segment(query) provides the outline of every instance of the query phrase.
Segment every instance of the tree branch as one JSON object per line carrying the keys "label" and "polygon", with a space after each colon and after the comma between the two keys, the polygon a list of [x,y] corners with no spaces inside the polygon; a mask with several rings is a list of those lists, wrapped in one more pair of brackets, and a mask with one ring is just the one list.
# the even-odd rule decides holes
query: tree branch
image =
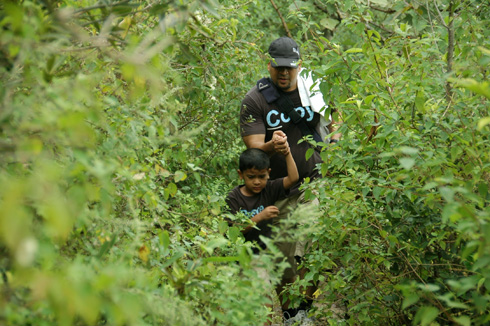
{"label": "tree branch", "polygon": [[392,14],[396,12],[396,10],[389,8],[390,9],[385,9],[371,5],[369,5],[370,8],[377,11],[389,14]]}
{"label": "tree branch", "polygon": [[279,10],[279,9],[275,3],[274,0],[270,0],[271,3],[274,8],[278,14],[282,22],[284,28],[288,36],[288,37],[292,38],[292,36],[283,17]]}
{"label": "tree branch", "polygon": [[329,14],[329,12],[327,8],[324,4],[317,0],[314,1],[314,6],[323,12],[327,14]]}

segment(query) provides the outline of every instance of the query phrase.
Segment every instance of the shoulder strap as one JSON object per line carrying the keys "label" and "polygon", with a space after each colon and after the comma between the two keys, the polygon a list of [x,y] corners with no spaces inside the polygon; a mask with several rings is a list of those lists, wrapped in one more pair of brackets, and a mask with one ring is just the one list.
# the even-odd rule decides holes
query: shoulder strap
{"label": "shoulder strap", "polygon": [[315,141],[321,142],[321,138],[316,131],[312,131],[294,108],[294,104],[288,96],[283,95],[278,91],[269,78],[261,78],[257,83],[257,87],[266,100],[270,104],[275,102],[281,111],[289,116],[294,124],[298,126],[302,132],[303,136],[312,135]]}
{"label": "shoulder strap", "polygon": [[257,81],[257,87],[268,103],[270,104],[277,100],[280,96],[279,92],[277,90],[273,85],[272,81],[268,78],[265,77]]}

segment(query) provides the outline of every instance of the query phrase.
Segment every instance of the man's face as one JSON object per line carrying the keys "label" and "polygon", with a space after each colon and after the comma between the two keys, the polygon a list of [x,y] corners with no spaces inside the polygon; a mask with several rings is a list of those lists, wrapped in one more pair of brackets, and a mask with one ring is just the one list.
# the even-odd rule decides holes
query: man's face
{"label": "man's face", "polygon": [[252,196],[255,194],[259,194],[265,187],[269,178],[270,169],[263,169],[259,170],[255,168],[247,169],[243,171],[238,170],[240,178],[244,180],[245,185],[244,190],[242,187],[242,193],[248,196]]}
{"label": "man's face", "polygon": [[268,69],[271,79],[276,86],[280,89],[284,91],[294,91],[297,87],[297,79],[299,68],[284,67],[273,67],[269,61],[268,65]]}

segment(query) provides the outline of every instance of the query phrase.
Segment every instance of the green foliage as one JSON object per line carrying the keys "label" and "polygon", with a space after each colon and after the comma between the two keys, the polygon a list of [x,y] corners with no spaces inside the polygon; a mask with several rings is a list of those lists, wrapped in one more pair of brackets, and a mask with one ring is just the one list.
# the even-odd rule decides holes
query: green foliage
{"label": "green foliage", "polygon": [[[272,281],[278,281],[272,263],[278,252],[254,256],[237,229],[224,222],[224,196],[237,181],[236,162],[243,145],[239,135],[238,112],[243,95],[266,70],[264,51],[271,40],[286,33],[270,2],[248,1],[197,2],[109,1],[25,1],[0,3],[0,273],[0,323],[8,325],[262,325],[270,291],[253,268],[259,263],[271,271]],[[488,324],[490,299],[489,157],[488,66],[490,60],[488,20],[489,6],[477,1],[441,1],[429,4],[377,1],[276,2],[291,32],[303,48],[305,66],[314,67],[326,100],[343,115],[342,142],[324,149],[322,171],[326,178],[308,186],[321,202],[322,213],[314,227],[302,230],[312,238],[315,250],[307,256],[310,273],[290,289],[295,295],[306,282],[321,281],[319,303],[343,302],[351,319],[337,322],[329,309],[318,311],[318,318],[333,324]]]}
{"label": "green foliage", "polygon": [[[0,238],[2,283],[1,316],[2,324],[123,325],[149,324],[160,325],[254,324],[266,316],[259,313],[264,301],[260,283],[250,284],[249,252],[236,232],[220,224],[224,195],[235,178],[235,160],[242,146],[238,133],[236,113],[251,69],[241,64],[241,59],[256,56],[252,42],[243,42],[237,17],[228,15],[234,8],[225,8],[219,17],[212,10],[212,3],[196,3],[157,5],[152,3],[73,1],[45,4],[34,1],[2,4],[1,56],[2,60],[2,110],[0,118],[1,141]],[[238,281],[232,305],[221,292],[232,290],[227,285]],[[249,313],[228,315],[228,311],[241,311],[246,302],[253,302]]]}
{"label": "green foliage", "polygon": [[[340,144],[324,149],[322,171],[326,178],[311,187],[317,192],[325,213],[312,231],[316,250],[309,257],[311,279],[328,274],[323,289],[326,302],[336,301],[345,304],[351,319],[363,324],[438,324],[485,325],[489,320],[488,276],[490,271],[488,236],[490,218],[488,188],[490,182],[488,142],[488,73],[482,63],[488,62],[488,42],[482,39],[489,32],[481,30],[479,23],[473,32],[461,27],[488,10],[488,5],[468,10],[471,2],[451,3],[458,14],[452,23],[457,41],[452,71],[448,71],[447,27],[437,17],[448,24],[449,9],[415,6],[401,8],[395,3],[391,8],[405,11],[397,19],[380,21],[373,7],[360,6],[340,8],[351,14],[339,26],[331,39],[319,36],[309,42],[310,48],[317,49],[310,62],[320,66],[318,77],[323,81],[324,97],[343,114],[344,123],[341,129],[344,135]],[[420,22],[416,16],[423,13],[432,14],[430,24]],[[356,43],[345,41],[341,36],[357,33]],[[332,314],[323,312],[335,324]],[[374,21],[382,27],[373,29]],[[391,9],[385,4],[383,11]]]}

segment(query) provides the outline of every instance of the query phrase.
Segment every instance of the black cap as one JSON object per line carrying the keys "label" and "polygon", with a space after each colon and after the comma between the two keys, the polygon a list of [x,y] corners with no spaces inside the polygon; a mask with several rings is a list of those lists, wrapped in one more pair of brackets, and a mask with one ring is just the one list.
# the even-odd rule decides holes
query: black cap
{"label": "black cap", "polygon": [[286,67],[297,68],[299,63],[300,57],[299,47],[296,42],[292,39],[288,37],[282,37],[273,41],[270,45],[268,51],[272,58],[271,63],[272,67]]}

